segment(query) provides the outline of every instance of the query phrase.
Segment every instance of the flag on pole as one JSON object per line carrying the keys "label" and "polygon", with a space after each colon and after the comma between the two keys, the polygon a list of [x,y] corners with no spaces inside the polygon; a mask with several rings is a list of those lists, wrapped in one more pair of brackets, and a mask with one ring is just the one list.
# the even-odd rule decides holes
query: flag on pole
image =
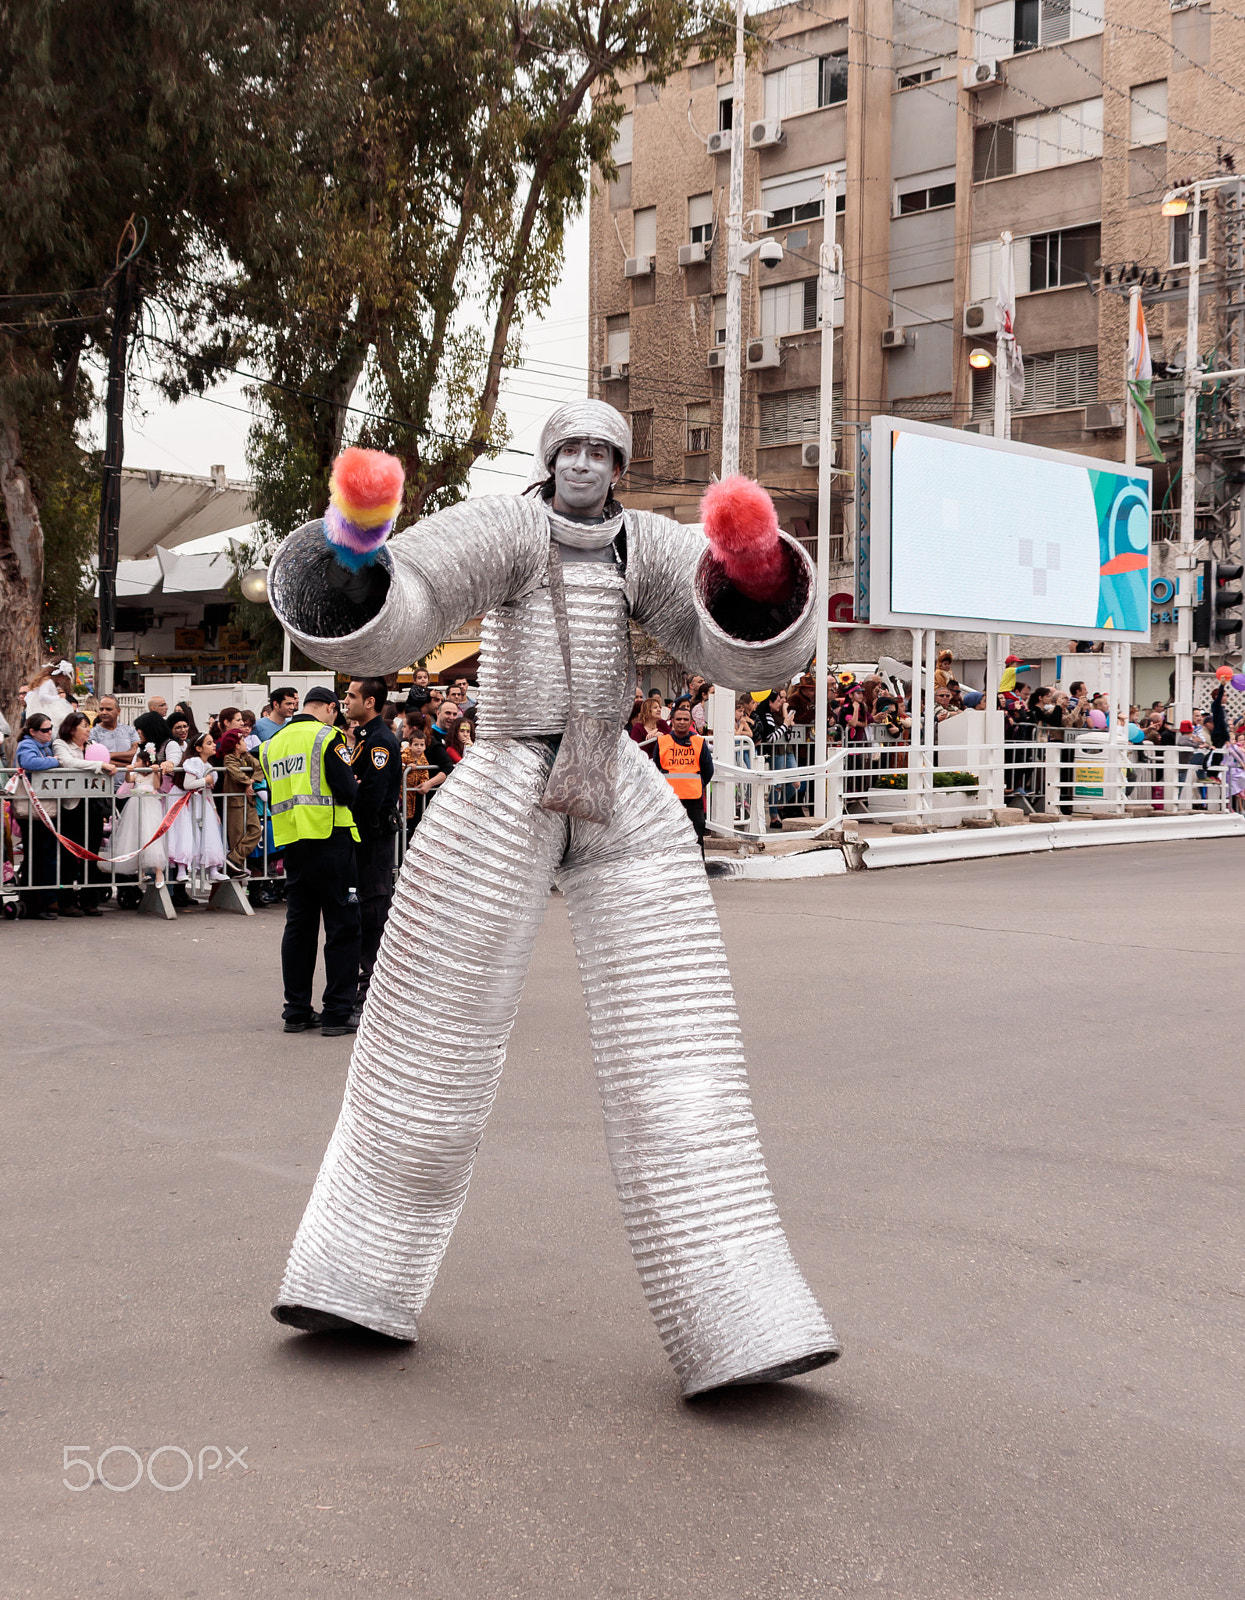
{"label": "flag on pole", "polygon": [[1000,260],[996,308],[998,324],[1004,335],[1004,346],[1007,352],[1008,362],[1006,377],[1010,387],[1013,405],[1022,405],[1024,397],[1025,381],[1022,352],[1014,333],[1015,301],[1015,275],[1010,235],[1005,235],[1000,247]]}
{"label": "flag on pole", "polygon": [[1152,368],[1147,328],[1140,295],[1132,296],[1135,310],[1130,322],[1128,362],[1128,388],[1153,458],[1162,463],[1164,457],[1156,439],[1153,410],[1151,402]]}

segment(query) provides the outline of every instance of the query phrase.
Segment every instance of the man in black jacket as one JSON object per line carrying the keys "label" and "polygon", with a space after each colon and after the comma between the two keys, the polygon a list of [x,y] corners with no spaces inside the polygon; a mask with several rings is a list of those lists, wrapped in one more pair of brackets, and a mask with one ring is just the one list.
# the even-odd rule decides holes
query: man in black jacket
{"label": "man in black jacket", "polygon": [[380,714],[387,700],[387,687],[383,679],[353,679],[344,699],[344,713],[358,724],[358,737],[349,763],[359,785],[359,797],[353,808],[360,839],[356,847],[356,892],[359,900],[361,937],[358,992],[353,1019],[361,1015],[394,890],[395,839],[400,827],[401,750],[397,739]]}

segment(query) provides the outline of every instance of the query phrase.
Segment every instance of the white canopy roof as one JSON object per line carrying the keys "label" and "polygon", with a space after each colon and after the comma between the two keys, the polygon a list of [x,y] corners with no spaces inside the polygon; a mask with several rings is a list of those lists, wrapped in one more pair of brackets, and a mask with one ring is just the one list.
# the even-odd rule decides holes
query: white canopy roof
{"label": "white canopy roof", "polygon": [[166,550],[212,535],[239,528],[253,521],[250,484],[226,478],[223,467],[204,477],[130,468],[122,468],[119,555],[124,562],[151,556],[159,545]]}
{"label": "white canopy roof", "polygon": [[232,564],[228,550],[180,555],[163,547],[157,547],[153,556],[138,560],[123,560],[118,563],[117,594],[119,602],[157,594],[209,596],[222,594],[232,575]]}

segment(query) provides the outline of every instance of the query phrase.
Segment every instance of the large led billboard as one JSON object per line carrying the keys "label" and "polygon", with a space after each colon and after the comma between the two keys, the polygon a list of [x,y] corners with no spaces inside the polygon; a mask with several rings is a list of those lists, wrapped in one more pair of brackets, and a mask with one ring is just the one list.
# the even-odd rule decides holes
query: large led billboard
{"label": "large led billboard", "polygon": [[1085,639],[1148,641],[1150,625],[1150,470],[891,417],[872,418],[867,549],[868,622],[875,626],[935,627]]}

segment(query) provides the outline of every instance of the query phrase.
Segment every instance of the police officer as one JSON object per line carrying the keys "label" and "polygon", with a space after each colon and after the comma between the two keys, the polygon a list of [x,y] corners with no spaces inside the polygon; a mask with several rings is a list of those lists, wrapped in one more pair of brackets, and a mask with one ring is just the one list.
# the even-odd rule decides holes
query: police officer
{"label": "police officer", "polygon": [[684,699],[677,703],[671,715],[671,733],[659,735],[651,754],[658,766],[665,774],[693,825],[704,858],[705,796],[713,771],[713,763],[707,740],[694,732],[690,702]]}
{"label": "police officer", "polygon": [[356,1026],[365,1000],[394,889],[395,839],[401,825],[399,802],[402,769],[400,744],[381,714],[387,700],[387,686],[382,678],[353,679],[343,701],[346,715],[358,724],[358,734],[350,764],[360,790],[353,809],[357,830],[355,883],[359,902],[361,935],[358,994],[354,1012]]}
{"label": "police officer", "polygon": [[[333,1037],[355,1032],[354,1009],[358,980],[360,941],[359,908],[350,898],[355,873],[354,842],[359,838],[350,810],[360,791],[351,768],[349,751],[334,724],[339,703],[330,689],[315,686],[304,695],[303,711],[290,717],[261,749],[260,758],[268,781],[274,842],[284,853],[287,913],[282,945],[285,1032],[296,1033],[319,1027],[323,1036]],[[322,1017],[312,1009],[312,990],[321,916],[324,922],[326,975]]]}

